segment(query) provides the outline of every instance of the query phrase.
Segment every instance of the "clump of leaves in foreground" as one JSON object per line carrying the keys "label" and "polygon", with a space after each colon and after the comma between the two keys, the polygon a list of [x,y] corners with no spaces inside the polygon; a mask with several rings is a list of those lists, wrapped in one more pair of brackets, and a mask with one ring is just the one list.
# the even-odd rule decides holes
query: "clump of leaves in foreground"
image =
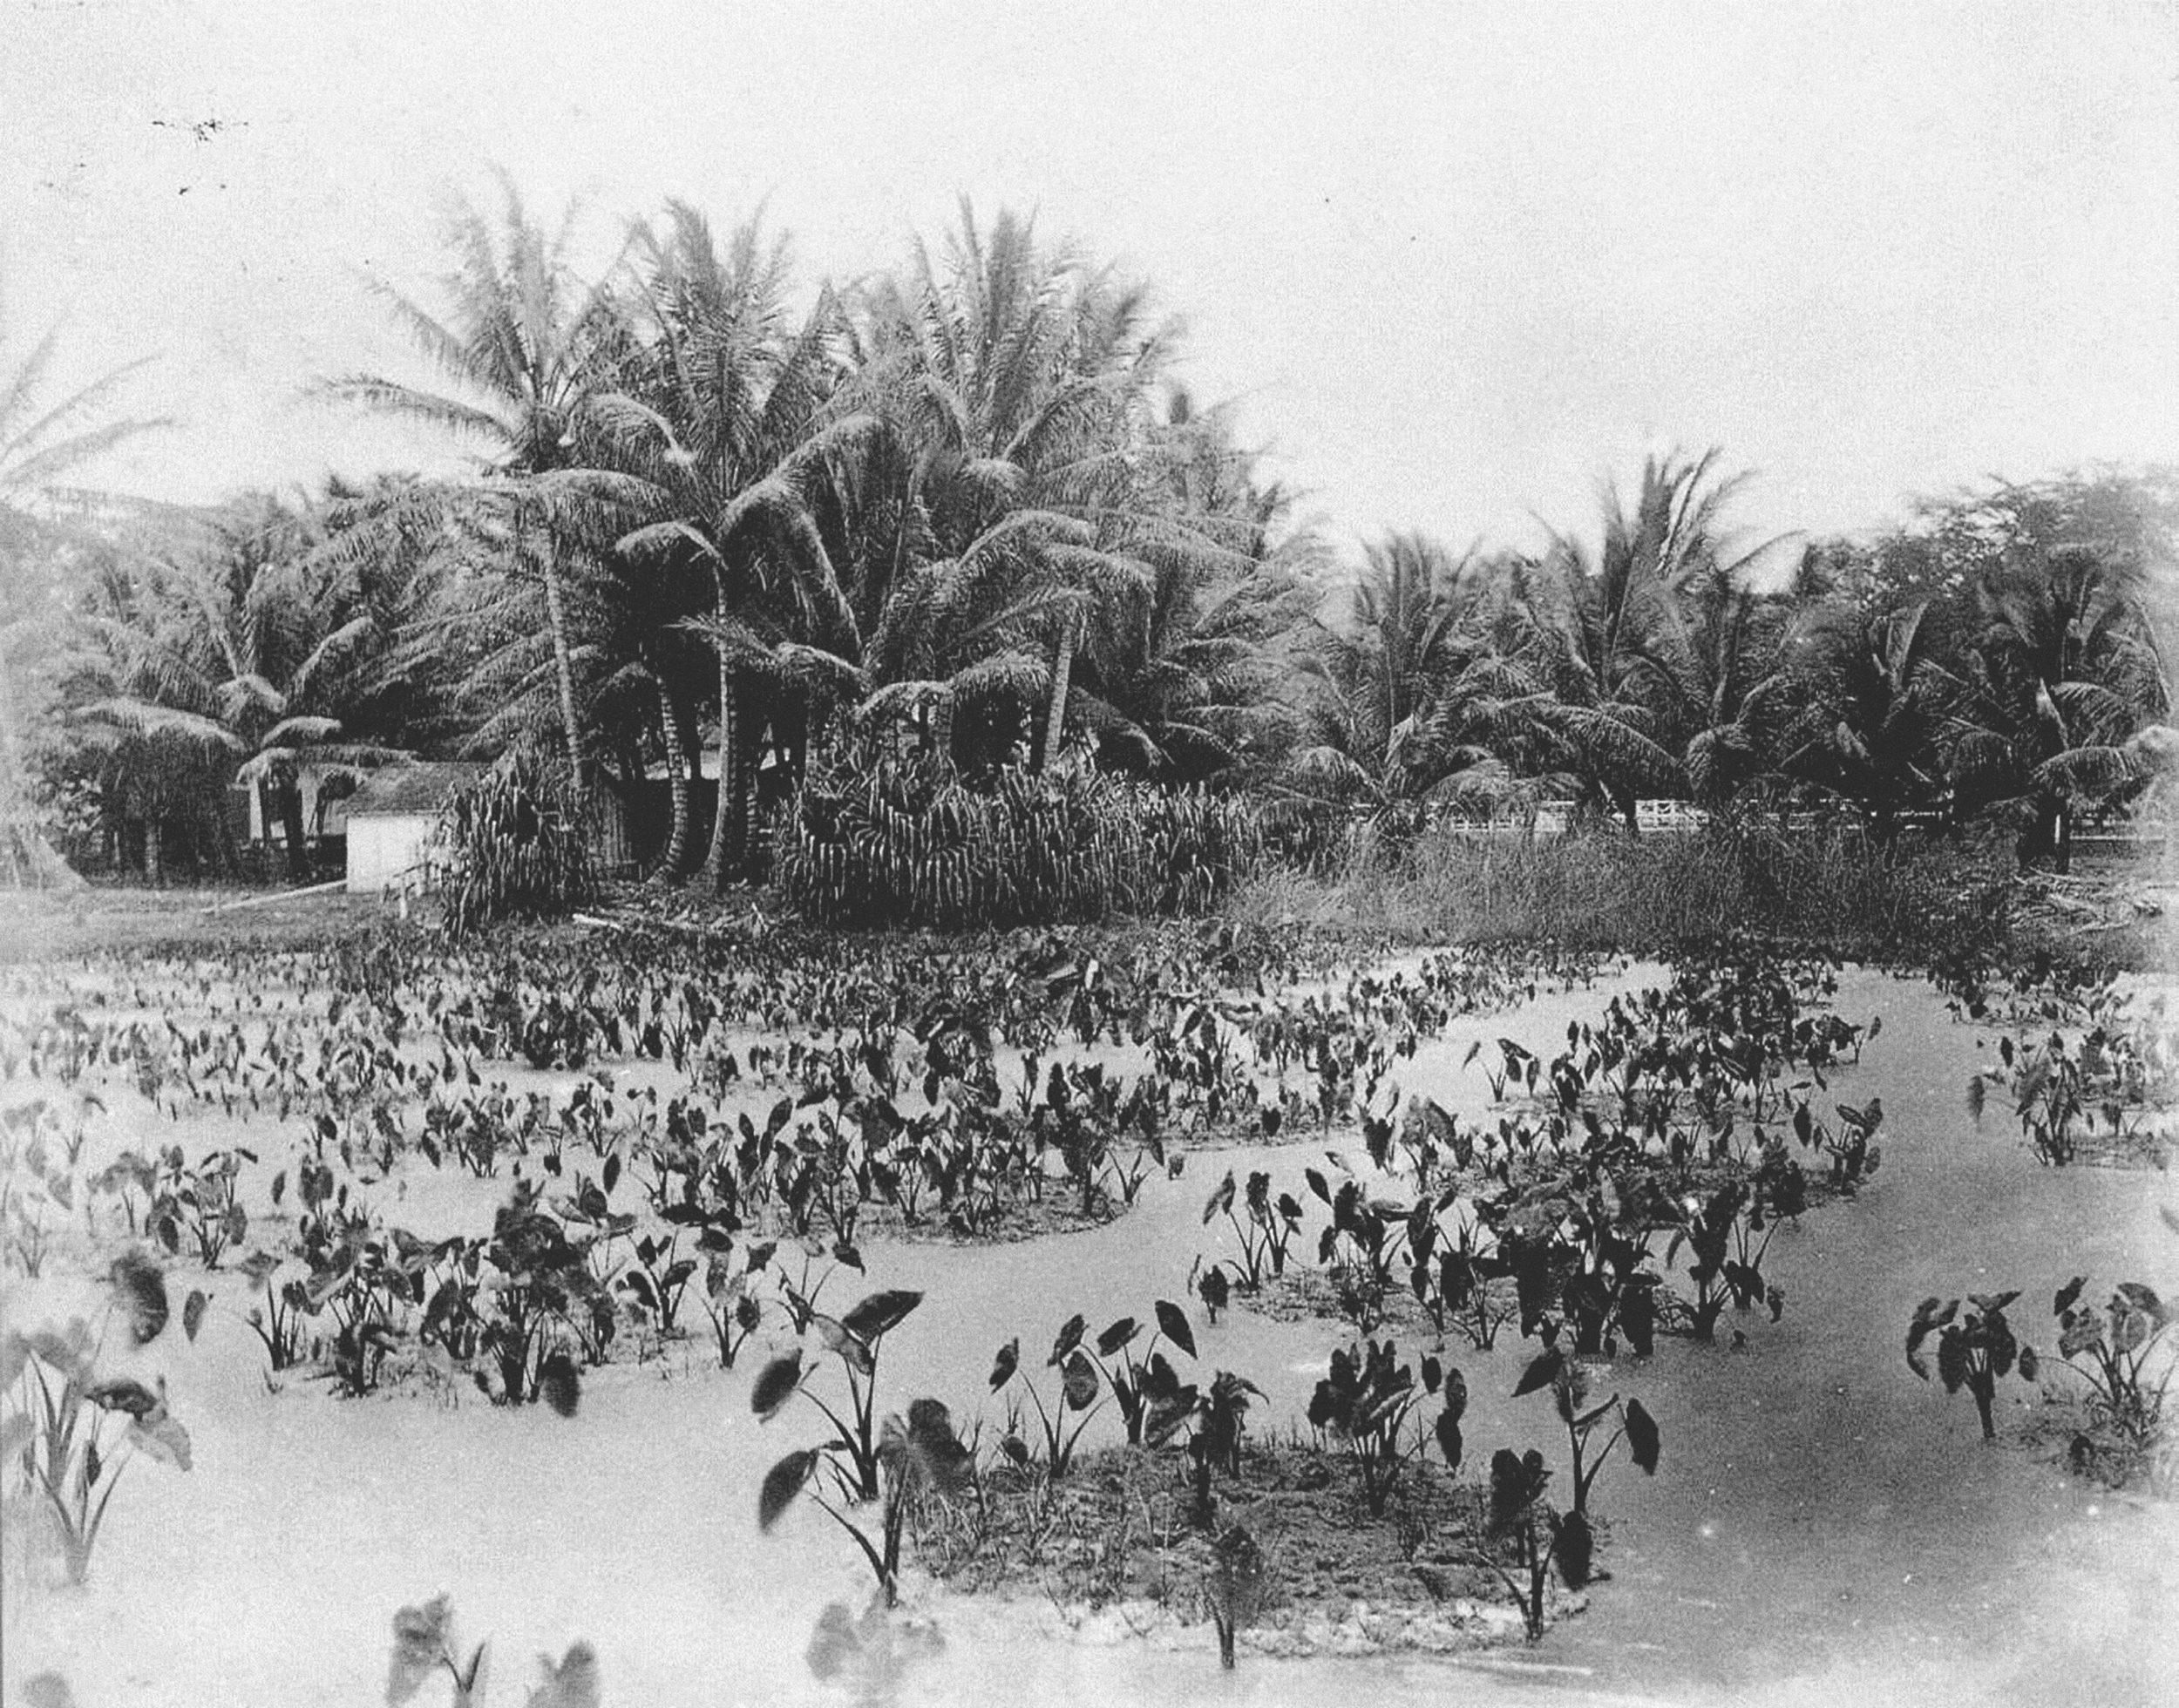
{"label": "clump of leaves in foreground", "polygon": [[[28,1337],[11,1332],[0,1340],[0,1390],[7,1408],[0,1413],[0,1463],[18,1462],[31,1496],[43,1499],[58,1529],[68,1580],[80,1585],[87,1576],[91,1556],[121,1474],[135,1453],[188,1470],[192,1447],[187,1432],[168,1411],[163,1379],[156,1391],[129,1377],[98,1379],[100,1336],[78,1318],[64,1332],[41,1331]],[[119,1258],[112,1270],[113,1305],[132,1343],[139,1346],[157,1338],[169,1320],[169,1309],[163,1276],[156,1264],[139,1252]],[[201,1303],[193,1297],[184,1317],[192,1339],[202,1315]]]}
{"label": "clump of leaves in foreground", "polygon": [[[927,1491],[953,1494],[967,1488],[974,1477],[973,1454],[956,1434],[947,1407],[933,1398],[912,1401],[906,1420],[888,1416],[879,1432],[873,1425],[877,1358],[883,1336],[920,1305],[921,1293],[886,1290],[866,1297],[838,1319],[812,1312],[809,1324],[842,1366],[850,1395],[846,1417],[811,1390],[801,1348],[774,1360],[760,1373],[752,1394],[752,1409],[768,1421],[798,1393],[805,1396],[833,1426],[834,1434],[816,1447],[791,1453],[775,1464],[760,1486],[759,1528],[768,1533],[804,1490],[855,1542],[890,1605],[897,1596],[902,1539],[912,1503]],[[877,1541],[847,1515],[847,1508],[874,1503],[880,1508]]]}
{"label": "clump of leaves in foreground", "polygon": [[[443,1592],[420,1606],[402,1607],[393,1618],[393,1637],[384,1699],[389,1708],[399,1708],[413,1700],[436,1673],[445,1671],[451,1679],[451,1708],[480,1708],[488,1680],[488,1644],[480,1642],[465,1656],[455,1633],[450,1596]],[[540,1657],[544,1680],[526,1698],[526,1708],[599,1708],[601,1700],[597,1658],[591,1644],[578,1638],[556,1665],[548,1656]]]}

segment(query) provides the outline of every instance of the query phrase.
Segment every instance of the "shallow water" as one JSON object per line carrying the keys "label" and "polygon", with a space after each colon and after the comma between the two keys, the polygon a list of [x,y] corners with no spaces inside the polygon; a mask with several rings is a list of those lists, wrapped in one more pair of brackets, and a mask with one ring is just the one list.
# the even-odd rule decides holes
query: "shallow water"
{"label": "shallow water", "polygon": [[[1598,1483],[1614,1577],[1538,1647],[1479,1657],[1243,1662],[1221,1676],[1206,1627],[1178,1650],[1067,1638],[1052,1609],[910,1596],[944,1647],[860,1680],[865,1699],[920,1703],[1431,1701],[2153,1703],[2179,1699],[2179,1534],[2170,1507],[2108,1496],[2013,1447],[1985,1447],[1970,1403],[1914,1379],[1900,1350],[1907,1316],[1924,1295],[2024,1287],[2014,1319],[2047,1346],[2047,1293],[2067,1278],[2179,1279],[2179,1244],[2156,1222],[2163,1176],[2091,1169],[2046,1170],[1997,1117],[1976,1132],[1961,1099],[1978,1049],[1928,986],[1853,972],[1836,999],[1849,1020],[1883,1013],[1884,1034],[1834,1088],[1850,1101],[1884,1097],[1884,1169],[1859,1200],[1825,1206],[1778,1236],[1770,1261],[1789,1297],[1782,1323],[1750,1322],[1743,1351],[1673,1342],[1611,1379],[1658,1416],[1665,1461],[1654,1481],[1615,1462]],[[227,1274],[200,1342],[154,1348],[196,1446],[194,1470],[131,1469],[85,1590],[46,1593],[9,1574],[5,1680],[58,1665],[83,1705],[352,1703],[377,1698],[393,1609],[446,1589],[466,1632],[494,1640],[495,1703],[521,1701],[535,1653],[586,1636],[600,1649],[611,1705],[844,1701],[854,1692],[812,1680],[803,1653],[826,1603],[864,1604],[867,1583],[848,1542],[806,1504],[760,1537],[753,1494],[765,1467],[814,1432],[804,1406],[760,1427],[746,1406],[757,1346],[724,1373],[693,1343],[660,1362],[593,1372],[578,1419],[493,1409],[475,1394],[336,1402],[303,1382],[268,1393],[240,1279]],[[1224,1169],[1268,1165],[1283,1187],[1320,1149],[1303,1143],[1192,1156],[1180,1181],[1152,1180],[1134,1213],[1104,1229],[988,1248],[871,1243],[867,1285],[921,1288],[926,1304],[886,1341],[882,1390],[892,1406],[927,1391],[974,1420],[994,1347],[1018,1333],[1031,1357],[1076,1309],[1096,1325],[1181,1292],[1192,1259],[1224,1250],[1199,1210]],[[1297,1416],[1338,1330],[1232,1312],[1212,1328],[1195,1312],[1203,1364],[1246,1373],[1268,1392],[1262,1425]],[[1458,1061],[1473,1037],[1558,1047],[1569,1018],[1602,1008],[1605,987],[1460,1022],[1400,1074],[1403,1091],[1479,1111],[1489,1088]],[[1471,1386],[1470,1452],[1555,1444],[1547,1400],[1507,1398],[1527,1349],[1504,1338],[1494,1354],[1454,1352]],[[472,1192],[422,1170],[413,1207]],[[116,1103],[113,1143],[146,1116]],[[2027,1388],[2000,1390],[2024,1417]]]}

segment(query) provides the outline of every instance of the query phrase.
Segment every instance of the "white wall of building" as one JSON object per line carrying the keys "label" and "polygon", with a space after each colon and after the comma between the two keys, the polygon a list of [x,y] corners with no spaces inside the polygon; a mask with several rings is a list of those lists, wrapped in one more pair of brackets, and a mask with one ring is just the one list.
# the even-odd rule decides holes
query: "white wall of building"
{"label": "white wall of building", "polygon": [[426,851],[437,818],[430,813],[402,814],[365,813],[350,815],[347,829],[347,890],[350,892],[381,892],[405,886],[424,888]]}

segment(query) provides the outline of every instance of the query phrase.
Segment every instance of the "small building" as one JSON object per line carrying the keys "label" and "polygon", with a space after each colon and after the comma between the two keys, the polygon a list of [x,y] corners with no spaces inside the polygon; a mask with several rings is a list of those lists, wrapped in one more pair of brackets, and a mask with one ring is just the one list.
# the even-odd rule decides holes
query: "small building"
{"label": "small building", "polygon": [[483,773],[484,764],[466,762],[405,762],[373,773],[346,802],[346,889],[351,893],[431,888],[434,867],[445,861],[429,847],[440,817],[452,793]]}

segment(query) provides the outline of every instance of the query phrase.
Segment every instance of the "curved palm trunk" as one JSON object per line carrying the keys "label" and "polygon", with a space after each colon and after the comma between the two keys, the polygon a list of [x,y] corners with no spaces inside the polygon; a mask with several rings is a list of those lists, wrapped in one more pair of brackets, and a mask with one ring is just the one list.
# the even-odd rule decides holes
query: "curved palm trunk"
{"label": "curved palm trunk", "polygon": [[1065,713],[1076,644],[1076,620],[1070,615],[1064,619],[1055,647],[1050,703],[1035,769],[1043,771],[1058,756],[1063,738]]}

